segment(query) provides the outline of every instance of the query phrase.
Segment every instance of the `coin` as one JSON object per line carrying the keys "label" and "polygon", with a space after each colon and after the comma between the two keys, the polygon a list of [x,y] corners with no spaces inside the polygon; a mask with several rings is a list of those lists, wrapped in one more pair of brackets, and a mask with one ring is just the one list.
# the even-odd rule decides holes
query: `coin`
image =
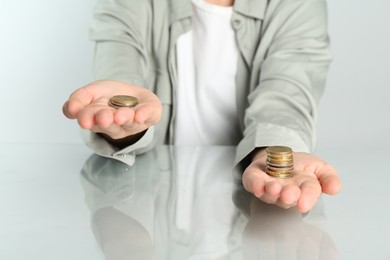
{"label": "coin", "polygon": [[283,154],[291,155],[292,151],[293,150],[289,147],[285,146],[269,146],[271,147],[267,147],[266,150],[267,154],[268,154],[285,155]]}
{"label": "coin", "polygon": [[292,156],[291,158],[273,158],[268,156],[267,159],[267,161],[281,164],[285,163],[289,163],[293,161],[293,160]]}
{"label": "coin", "polygon": [[267,161],[267,165],[273,167],[271,166],[276,167],[293,167],[294,165],[295,164],[291,163],[280,164]]}
{"label": "coin", "polygon": [[283,178],[287,178],[291,177],[294,166],[293,160],[292,149],[286,146],[271,146],[266,148],[267,155],[266,166],[266,173],[272,177]]}
{"label": "coin", "polygon": [[292,158],[292,154],[290,153],[291,154],[284,153],[286,154],[279,154],[270,152],[269,154],[268,152],[269,157],[274,158]]}
{"label": "coin", "polygon": [[110,100],[109,105],[114,108],[127,107],[133,107],[137,105],[138,104],[138,100],[136,97],[124,95],[115,95],[117,96],[113,96]]}
{"label": "coin", "polygon": [[267,165],[267,168],[266,169],[270,171],[277,172],[288,172],[293,170],[293,166],[287,167],[275,167]]}

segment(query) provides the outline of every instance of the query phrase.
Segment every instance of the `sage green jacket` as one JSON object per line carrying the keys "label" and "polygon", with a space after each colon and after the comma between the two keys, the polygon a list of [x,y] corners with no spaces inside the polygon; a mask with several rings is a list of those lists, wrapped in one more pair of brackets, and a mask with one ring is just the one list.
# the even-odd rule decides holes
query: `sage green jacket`
{"label": "sage green jacket", "polygon": [[[331,58],[327,28],[326,0],[235,0],[231,22],[235,32],[239,50],[238,64],[236,78],[236,89],[239,125],[242,131],[241,141],[237,144],[236,162],[242,161],[254,148],[274,145],[284,145],[292,147],[296,151],[309,152],[313,150],[316,142],[316,131],[315,127],[318,101],[323,92],[326,76]],[[192,8],[190,0],[98,0],[94,12],[90,35],[96,43],[94,67],[96,79],[117,80],[148,88],[157,94],[163,104],[163,115],[161,121],[155,126],[150,128],[142,139],[136,144],[119,151],[89,131],[84,140],[99,154],[132,164],[136,154],[141,153],[156,144],[175,144],[174,131],[176,108],[177,73],[175,44],[178,37],[191,29]]]}

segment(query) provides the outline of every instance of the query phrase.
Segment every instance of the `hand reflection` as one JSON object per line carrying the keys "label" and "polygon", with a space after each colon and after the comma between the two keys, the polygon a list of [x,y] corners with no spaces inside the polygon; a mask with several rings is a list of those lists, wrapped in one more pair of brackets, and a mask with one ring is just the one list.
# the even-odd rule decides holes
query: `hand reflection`
{"label": "hand reflection", "polygon": [[[146,162],[155,160],[154,154],[149,154],[144,156],[140,163],[133,167],[129,167],[121,162],[100,157],[96,155],[91,156],[87,161],[84,166],[81,173],[81,182],[86,195],[86,200],[91,212],[91,220],[92,230],[105,256],[105,259],[111,260],[142,259],[153,259],[153,243],[150,235],[152,223],[149,216],[149,212],[153,207],[153,199],[150,194],[150,180],[152,172],[157,172],[157,166]],[[135,174],[141,167],[144,173],[136,178]]]}
{"label": "hand reflection", "polygon": [[131,259],[153,259],[153,243],[146,229],[136,220],[127,215],[126,215],[112,207],[107,207],[97,210],[92,217],[92,221],[95,227],[94,229],[96,236],[100,237],[100,244],[107,260],[116,259],[120,260]]}
{"label": "hand reflection", "polygon": [[[243,187],[237,189],[234,198],[236,204],[248,218],[248,222],[244,230],[242,240],[242,251],[245,258],[249,260],[260,259],[268,259],[272,260],[277,259],[283,260],[296,259],[311,259],[309,260],[322,259],[327,260],[338,259],[336,248],[330,236],[317,226],[307,223],[304,219],[303,215],[295,208],[283,209],[273,205],[266,204],[244,190]],[[322,216],[311,216],[309,212],[309,217],[314,219]],[[322,203],[318,203],[317,207],[322,207]],[[315,208],[313,211],[317,211],[322,209]]]}
{"label": "hand reflection", "polygon": [[94,155],[84,165],[81,176],[81,181],[86,194],[86,200],[91,212],[91,219],[93,232],[107,259],[226,259],[232,251],[238,251],[239,239],[232,239],[232,234],[241,235],[233,232],[236,217],[239,213],[231,199],[235,187],[232,173],[235,148],[219,147],[171,147],[165,146],[138,157],[135,164],[130,167],[118,161],[107,159]]}

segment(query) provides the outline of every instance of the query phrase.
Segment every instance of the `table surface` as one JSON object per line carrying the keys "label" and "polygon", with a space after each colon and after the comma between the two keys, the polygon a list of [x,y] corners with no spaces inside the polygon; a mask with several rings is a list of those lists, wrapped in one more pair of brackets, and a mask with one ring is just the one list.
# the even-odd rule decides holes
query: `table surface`
{"label": "table surface", "polygon": [[95,155],[83,145],[47,144],[0,144],[0,208],[0,259],[14,260],[25,259],[87,260],[104,259],[267,259],[376,259],[390,259],[390,211],[388,206],[390,175],[386,168],[389,152],[384,150],[372,150],[365,153],[354,150],[335,150],[317,151],[319,155],[338,169],[343,183],[343,191],[335,196],[322,196],[313,210],[308,215],[302,215],[295,209],[284,210],[262,203],[244,191],[232,171],[234,147],[212,147],[160,146],[147,154],[137,157],[136,164],[130,167],[122,163]]}

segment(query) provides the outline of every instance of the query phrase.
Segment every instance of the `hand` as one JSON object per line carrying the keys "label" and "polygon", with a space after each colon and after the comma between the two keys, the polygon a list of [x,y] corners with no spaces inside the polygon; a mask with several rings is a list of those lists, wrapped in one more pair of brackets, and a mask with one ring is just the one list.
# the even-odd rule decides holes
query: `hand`
{"label": "hand", "polygon": [[[275,206],[267,204],[253,197],[250,200],[250,215],[242,236],[242,251],[245,259],[279,259],[284,260],[295,259],[309,259],[314,260],[323,259],[330,260],[339,259],[337,249],[330,235],[323,230],[320,226],[309,224],[296,209],[292,209],[284,210]],[[310,217],[314,220],[315,216]],[[320,218],[324,216],[316,216]]]}
{"label": "hand", "polygon": [[[120,139],[137,134],[142,132],[152,125],[156,124],[160,120],[162,112],[162,106],[157,96],[147,89],[142,87],[127,84],[122,82],[114,81],[96,81],[73,92],[62,108],[64,115],[70,119],[76,119],[82,128],[92,130],[93,132],[106,134],[113,139]],[[133,108],[122,108],[116,109],[109,106],[109,100],[115,95],[128,95],[138,97],[139,104]]]}
{"label": "hand", "polygon": [[337,193],[341,188],[341,183],[335,168],[311,154],[305,153],[293,153],[294,163],[293,177],[286,179],[271,177],[265,173],[267,155],[264,149],[256,152],[250,165],[245,170],[242,178],[243,184],[246,190],[252,193],[263,201],[269,204],[274,204],[284,208],[288,208],[296,206],[302,212],[308,212],[315,204],[322,192],[332,195]]}

